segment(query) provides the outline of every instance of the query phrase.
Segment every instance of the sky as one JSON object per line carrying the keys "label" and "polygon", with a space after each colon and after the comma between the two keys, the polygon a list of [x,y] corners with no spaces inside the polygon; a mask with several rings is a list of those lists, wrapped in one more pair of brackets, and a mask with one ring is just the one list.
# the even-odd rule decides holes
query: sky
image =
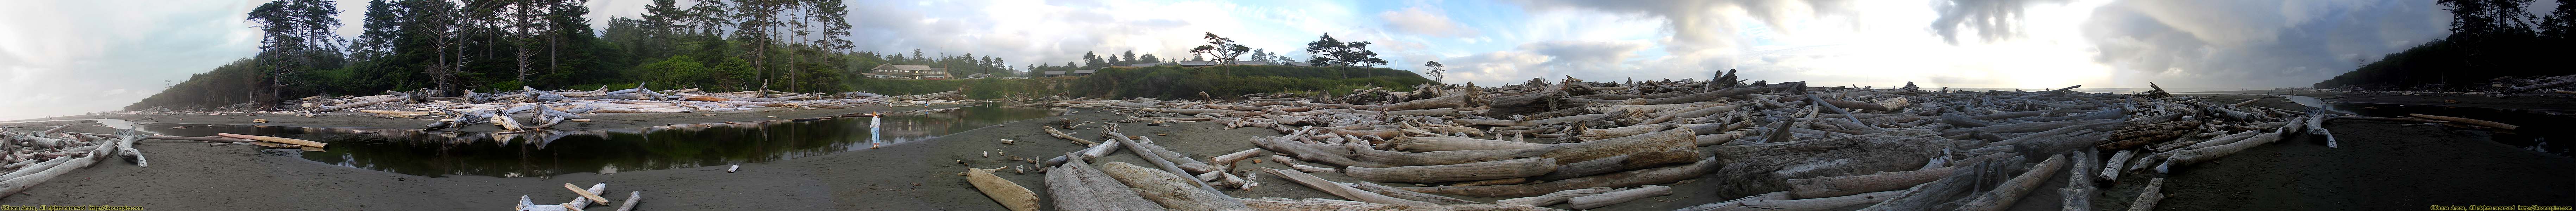
{"label": "sky", "polygon": [[[1591,81],[1707,79],[1716,71],[1732,69],[1751,80],[1806,81],[1816,85],[1899,86],[1909,81],[1924,87],[2041,88],[2083,85],[2090,87],[2144,87],[2149,81],[2167,87],[2240,88],[2303,87],[2448,33],[2448,11],[2428,0],[1633,0],[1626,1],[1528,0],[1451,1],[1433,0],[1210,1],[1190,0],[964,0],[896,1],[852,0],[851,21],[858,50],[995,56],[1016,65],[1076,61],[1083,52],[1155,54],[1162,58],[1188,58],[1187,49],[1203,44],[1202,33],[1216,33],[1252,47],[1304,59],[1303,45],[1326,33],[1342,41],[1366,41],[1392,68],[1421,71],[1428,60],[1447,64],[1444,82],[1491,86],[1540,78],[1573,77]],[[65,1],[0,1],[0,96],[0,119],[23,119],[117,110],[193,75],[256,53],[258,34],[243,19],[248,9],[266,1]],[[609,17],[639,17],[649,0],[590,0],[592,25],[604,28]],[[354,38],[366,1],[341,0],[342,35]],[[2541,9],[2557,3],[2546,0],[2532,4]]]}

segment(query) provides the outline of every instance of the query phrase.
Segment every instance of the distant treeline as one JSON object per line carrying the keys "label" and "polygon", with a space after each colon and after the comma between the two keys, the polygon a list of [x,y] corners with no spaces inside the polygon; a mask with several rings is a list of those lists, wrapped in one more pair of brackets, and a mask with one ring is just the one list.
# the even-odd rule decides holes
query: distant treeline
{"label": "distant treeline", "polygon": [[882,64],[927,65],[946,69],[958,77],[981,73],[1005,77],[1021,74],[1001,58],[973,55],[926,55],[917,49],[909,53],[854,51],[849,40],[848,7],[837,0],[652,0],[639,19],[620,17],[609,20],[605,30],[593,30],[581,0],[460,1],[456,0],[368,0],[356,38],[336,35],[338,9],[334,0],[275,0],[250,10],[246,20],[263,32],[260,54],[198,75],[130,106],[129,110],[163,106],[182,109],[206,109],[244,105],[235,109],[265,108],[276,100],[318,95],[367,95],[389,90],[429,89],[452,96],[470,90],[485,92],[516,90],[523,86],[545,89],[583,89],[645,85],[657,89],[700,88],[711,91],[736,91],[766,88],[794,92],[849,92],[863,70]]}
{"label": "distant treeline", "polygon": [[[259,54],[198,75],[127,107],[128,111],[167,106],[176,109],[269,109],[280,100],[309,96],[371,95],[389,91],[429,90],[450,97],[469,91],[490,93],[531,87],[541,89],[578,89],[643,87],[662,89],[698,88],[718,92],[765,89],[805,93],[861,91],[908,95],[967,88],[970,97],[997,98],[1007,94],[1055,92],[1089,96],[1175,97],[1206,91],[1215,94],[1358,87],[1365,84],[1402,85],[1429,83],[1409,72],[1380,68],[1352,67],[1308,68],[1240,66],[1201,68],[1215,73],[1186,71],[1174,66],[1124,70],[1111,66],[1179,61],[1146,53],[1099,54],[1085,51],[1082,63],[1012,65],[1000,58],[963,53],[959,55],[855,51],[847,18],[851,8],[839,0],[684,0],[651,0],[639,18],[614,17],[603,30],[594,30],[585,17],[590,11],[578,0],[368,0],[358,37],[339,37],[338,4],[333,0],[273,0],[249,11],[245,20],[263,32]],[[863,78],[862,72],[882,64],[926,65],[947,70],[954,79],[982,73],[997,77],[1033,75],[1023,71],[1062,71],[1110,68],[1076,83],[1066,79],[911,81]],[[1334,42],[1328,35],[1311,44],[1308,52],[1333,56],[1312,61],[1374,61],[1378,62],[1331,62],[1327,64],[1372,66],[1384,63],[1365,49],[1366,42]],[[1235,59],[1249,49],[1208,33],[1208,39],[1233,48],[1193,51],[1214,57],[1191,56],[1193,61]],[[1255,62],[1285,63],[1289,58],[1261,52]],[[1095,78],[1108,85],[1090,86]]]}
{"label": "distant treeline", "polygon": [[1329,67],[1296,66],[1243,65],[1184,67],[1166,65],[1151,67],[1109,67],[1089,76],[1071,77],[1047,77],[1028,79],[899,80],[856,80],[849,85],[855,89],[888,95],[921,94],[961,90],[970,98],[991,99],[1013,96],[1041,97],[1061,94],[1071,97],[1094,97],[1116,99],[1140,97],[1172,99],[1198,99],[1201,91],[1218,98],[1233,99],[1242,94],[1285,92],[1301,92],[1347,94],[1353,89],[1363,89],[1369,86],[1379,86],[1398,91],[1411,91],[1413,85],[1435,83],[1411,72],[1386,68],[1337,66]]}
{"label": "distant treeline", "polygon": [[2562,0],[2549,15],[2532,15],[2522,9],[2529,0],[2440,0],[2440,4],[2451,7],[2454,18],[2450,35],[2383,58],[2331,79],[2313,84],[2314,88],[2339,88],[2351,86],[2367,90],[2444,90],[2461,91],[2484,90],[2492,79],[2502,77],[2547,76],[2576,74],[2576,67],[2571,67],[2570,59],[2576,59],[2576,37],[2571,37],[2570,30],[2576,30],[2576,20],[2571,20],[2570,13],[2576,13],[2576,9]]}
{"label": "distant treeline", "polygon": [[1257,93],[1306,91],[1322,91],[1339,94],[1373,85],[1400,91],[1411,91],[1411,86],[1436,83],[1412,72],[1385,68],[1340,66],[1315,67],[1307,66],[1235,65],[1197,67],[1165,66],[1149,67],[1115,67],[1100,70],[1095,74],[1075,79],[1068,95],[1117,98],[1142,97],[1172,99],[1199,99],[1199,91],[1215,97],[1231,99],[1238,95]]}

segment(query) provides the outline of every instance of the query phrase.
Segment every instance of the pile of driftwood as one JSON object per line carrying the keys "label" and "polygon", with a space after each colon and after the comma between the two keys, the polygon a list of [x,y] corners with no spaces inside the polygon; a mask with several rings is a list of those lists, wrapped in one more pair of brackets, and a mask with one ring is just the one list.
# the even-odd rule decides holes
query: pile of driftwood
{"label": "pile of driftwood", "polygon": [[0,165],[0,171],[6,171],[6,175],[0,175],[0,198],[15,195],[36,185],[78,169],[86,168],[95,164],[115,160],[129,160],[140,166],[149,166],[140,151],[132,146],[143,137],[132,130],[126,130],[117,135],[62,132],[63,126],[43,131],[17,132],[0,129],[0,151],[8,152],[0,155],[0,161],[5,161],[6,165]]}
{"label": "pile of driftwood", "polygon": [[392,118],[422,118],[439,120],[425,127],[432,130],[485,124],[497,126],[506,131],[524,131],[541,129],[568,122],[588,122],[582,114],[605,113],[677,113],[747,111],[768,108],[799,109],[836,109],[863,104],[881,104],[895,106],[910,106],[975,103],[956,91],[917,95],[889,96],[860,92],[831,93],[791,93],[767,90],[732,92],[705,92],[698,89],[655,90],[639,87],[612,91],[603,87],[593,90],[540,90],[529,87],[505,92],[485,93],[466,90],[464,96],[444,97],[429,97],[435,92],[427,90],[406,92],[386,91],[383,95],[326,97],[316,96],[292,100],[303,108],[293,114],[309,117],[318,112],[353,111]]}
{"label": "pile of driftwood", "polygon": [[2560,89],[2549,91],[2553,92],[2567,94],[2576,94],[2576,91],[2572,91],[2564,88],[2575,87],[2570,85],[2576,85],[2576,75],[2565,75],[2561,76],[2543,77],[2526,79],[2513,77],[2501,77],[2492,80],[2495,93],[2514,93],[2538,91],[2553,89]]}
{"label": "pile of driftwood", "polygon": [[[1865,87],[1814,87],[1801,82],[1746,82],[1722,71],[1715,80],[1588,82],[1570,78],[1493,87],[1424,85],[1405,93],[1370,87],[1342,97],[1275,94],[1249,95],[1249,100],[1067,100],[1019,106],[1092,108],[1136,113],[1122,122],[1156,124],[1208,120],[1233,128],[1263,128],[1286,135],[1248,139],[1257,148],[1201,158],[1163,150],[1143,138],[1104,133],[1108,138],[1096,142],[1049,128],[1050,135],[1092,147],[1044,162],[1059,210],[1143,209],[1218,210],[1243,206],[1297,210],[1375,210],[1459,206],[1509,207],[1532,210],[1562,204],[1574,209],[1590,209],[1670,194],[1674,187],[1660,186],[1698,178],[1717,178],[1715,195],[1742,199],[1691,207],[1682,210],[1815,210],[1867,205],[1871,210],[1998,209],[2010,206],[2048,178],[2061,173],[2072,175],[2065,204],[2084,209],[2097,187],[2117,182],[2123,172],[2167,171],[2302,134],[2324,135],[2322,115],[2167,95],[2160,89],[2135,95],[2057,90],[1976,92],[1922,89],[1911,84],[1892,89]],[[1216,188],[1253,188],[1253,179],[1264,173],[1347,199],[1248,199],[1225,196]],[[1153,161],[1153,167],[1113,163],[1104,167],[1120,184],[1080,178],[1092,165],[1060,165],[1116,152],[1123,147]],[[1292,169],[1242,169],[1233,167],[1243,161],[1276,161]],[[1310,175],[1336,173],[1366,181],[1334,182]],[[1138,190],[1150,204],[1124,197],[1120,183]],[[1490,202],[1462,200],[1450,196],[1514,198]],[[2150,191],[2135,206],[2149,207],[2160,197]]]}

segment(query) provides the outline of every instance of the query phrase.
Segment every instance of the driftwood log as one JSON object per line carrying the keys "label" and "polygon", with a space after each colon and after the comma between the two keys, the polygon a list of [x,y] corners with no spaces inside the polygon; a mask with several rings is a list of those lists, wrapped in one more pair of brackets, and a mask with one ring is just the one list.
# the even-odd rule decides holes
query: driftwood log
{"label": "driftwood log", "polygon": [[1225,210],[1252,210],[1241,202],[1236,202],[1233,198],[1218,194],[1194,184],[1195,181],[1183,178],[1168,171],[1155,170],[1122,162],[1110,162],[1103,164],[1101,171],[1130,187],[1135,188],[1138,196],[1155,202],[1168,209],[1190,211]]}
{"label": "driftwood log", "polygon": [[990,169],[971,168],[965,173],[969,182],[986,196],[1001,204],[1007,209],[1015,211],[1036,211],[1039,207],[1039,198],[1035,193],[1022,186],[990,173],[1003,168]]}
{"label": "driftwood log", "polygon": [[1575,197],[1566,200],[1570,207],[1578,209],[1593,209],[1644,198],[1667,195],[1671,195],[1671,188],[1667,186],[1649,185],[1645,185],[1641,187],[1586,196]]}
{"label": "driftwood log", "polygon": [[1447,165],[1406,166],[1382,168],[1350,167],[1343,170],[1347,175],[1369,181],[1413,183],[1427,183],[1484,180],[1536,176],[1546,174],[1556,169],[1555,158],[1524,158],[1512,160],[1494,161]]}
{"label": "driftwood log", "polygon": [[1055,208],[1061,210],[1145,211],[1162,210],[1162,206],[1140,197],[1137,192],[1099,170],[1092,167],[1081,158],[1067,160],[1066,165],[1059,165],[1048,170],[1044,181]]}
{"label": "driftwood log", "polygon": [[1397,204],[1415,206],[1432,206],[1432,203],[1397,198],[1346,186],[1339,183],[1325,180],[1303,172],[1296,171],[1264,168],[1259,170],[1290,181],[1330,194],[1352,200],[1374,203]]}

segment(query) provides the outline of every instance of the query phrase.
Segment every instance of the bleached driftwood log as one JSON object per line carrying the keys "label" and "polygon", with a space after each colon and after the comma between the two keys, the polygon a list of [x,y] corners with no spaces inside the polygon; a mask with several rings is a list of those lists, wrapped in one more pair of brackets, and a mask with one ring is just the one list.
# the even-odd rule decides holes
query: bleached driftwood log
{"label": "bleached driftwood log", "polygon": [[1264,168],[1259,171],[1272,174],[1281,178],[1330,194],[1352,200],[1375,203],[1397,204],[1415,206],[1432,206],[1432,203],[1396,198],[1346,186],[1339,183],[1325,180],[1306,173],[1296,171]]}
{"label": "bleached driftwood log", "polygon": [[1617,190],[1609,187],[1590,187],[1592,188],[1573,189],[1553,192],[1542,195],[1499,200],[1494,203],[1498,204],[1537,206],[1550,206],[1564,202],[1572,198],[1599,194]]}
{"label": "bleached driftwood log", "polygon": [[1667,186],[1649,185],[1645,185],[1640,187],[1587,196],[1574,197],[1567,200],[1570,207],[1578,209],[1593,209],[1640,199],[1671,194],[1671,188]]}
{"label": "bleached driftwood log", "polygon": [[1423,152],[1469,150],[1513,150],[1542,148],[1552,145],[1511,141],[1479,139],[1474,138],[1443,136],[1406,136],[1388,140],[1392,150],[1410,152]]}
{"label": "bleached driftwood log", "polygon": [[632,211],[635,207],[640,201],[640,191],[630,191],[629,197],[621,203],[621,205],[614,211]]}
{"label": "bleached driftwood log", "polygon": [[2160,173],[2170,173],[2170,166],[2194,164],[2211,160],[2236,153],[2257,146],[2274,142],[2281,139],[2281,133],[2263,133],[2243,140],[2221,145],[2172,152],[2170,158],[2155,168]]}
{"label": "bleached driftwood log", "polygon": [[[1970,191],[1971,188],[1979,184],[1978,180],[1984,180],[1985,175],[1966,173],[1960,173],[1938,180],[1915,186],[1899,192],[1893,196],[1888,196],[1882,201],[1859,210],[1931,210],[1943,203],[1949,203]],[[1962,171],[1975,172],[1985,172],[2005,162],[1998,160],[1977,163],[1975,167],[1965,167]],[[2002,160],[2013,160],[2014,165],[2018,165],[2019,158]]]}
{"label": "bleached driftwood log", "polygon": [[[1109,155],[1123,149],[1123,144],[1115,141],[1093,145],[1077,152],[1074,156],[1079,156],[1082,158],[1095,158]],[[1043,162],[1043,166],[1056,166],[1067,162],[1068,157],[1062,156],[1051,158]]]}
{"label": "bleached driftwood log", "polygon": [[2518,129],[2519,126],[2490,121],[2464,118],[2457,117],[2441,116],[2421,114],[2409,114],[2410,116],[2431,119],[2462,123],[2506,130],[2513,130]]}
{"label": "bleached driftwood log", "polygon": [[286,144],[293,144],[302,146],[321,147],[325,147],[329,144],[298,139],[277,137],[265,136],[247,135],[224,133],[219,133],[216,135],[232,138],[245,139],[277,143]]}
{"label": "bleached driftwood log", "polygon": [[1063,139],[1087,146],[1100,144],[1101,143],[1072,136],[1070,133],[1060,131],[1051,126],[1042,126],[1049,135],[1058,138]]}
{"label": "bleached driftwood log", "polygon": [[1482,197],[1515,197],[1534,196],[1553,192],[1594,187],[1617,187],[1669,183],[1704,176],[1710,171],[1718,168],[1719,164],[1713,157],[1688,164],[1628,171],[1532,184],[1480,186],[1399,187],[1398,188],[1417,192]]}
{"label": "bleached driftwood log", "polygon": [[1189,211],[1224,210],[1252,210],[1241,202],[1237,202],[1233,198],[1212,192],[1213,190],[1196,185],[1190,179],[1186,179],[1167,171],[1155,170],[1122,162],[1110,162],[1103,164],[1101,170],[1111,177],[1137,190],[1137,195],[1170,209]]}
{"label": "bleached driftwood log", "polygon": [[965,173],[970,184],[991,199],[1002,205],[1007,209],[1015,211],[1036,211],[1039,207],[1039,198],[1035,193],[1022,186],[990,173],[1003,168],[988,169],[971,168]]}
{"label": "bleached driftwood log", "polygon": [[[1084,147],[1081,152],[1074,152],[1074,157],[1108,157],[1119,149],[1126,149],[1126,144],[1118,144],[1118,142],[1100,142],[1100,144],[1092,144],[1092,147]],[[1051,157],[1051,160],[1046,160],[1046,167],[1056,167],[1056,165],[1064,165],[1064,161],[1067,157]]]}
{"label": "bleached driftwood log", "polygon": [[1058,165],[1047,171],[1044,182],[1053,198],[1054,209],[1062,210],[1144,211],[1163,210],[1162,206],[1143,198],[1134,190],[1091,166],[1081,158],[1075,158],[1064,162],[1070,165]]}
{"label": "bleached driftwood log", "polygon": [[[595,196],[575,197],[570,202],[553,205],[536,205],[527,195],[523,195],[519,201],[516,210],[523,211],[552,211],[581,210],[594,203],[600,203],[593,200]],[[605,192],[606,188],[605,183],[596,183],[585,190],[583,189],[573,189],[577,194],[586,193],[590,193]]]}
{"label": "bleached driftwood log", "polygon": [[1881,202],[1906,191],[1900,190],[1856,194],[1843,196],[1805,199],[1792,199],[1789,192],[1775,192],[1722,202],[1706,204],[1683,208],[1676,211],[1818,211],[1833,210],[1844,207],[1865,204]]}
{"label": "bleached driftwood log", "polygon": [[[22,174],[16,173],[4,180],[0,180],[0,198],[16,195],[36,185],[70,172],[72,170],[85,168],[97,162],[97,159],[57,158],[51,161],[62,161],[62,162],[50,165],[35,165],[22,168],[16,172],[32,172]],[[106,155],[105,153],[92,150],[84,155],[93,157]]]}
{"label": "bleached driftwood log", "polygon": [[1940,157],[1944,149],[1959,149],[1975,141],[1873,134],[1871,135],[1835,137],[1810,140],[1718,147],[1714,149],[1717,159],[1723,167],[1711,174],[1718,178],[1733,178],[1733,181],[1721,184],[1716,192],[1720,195],[1748,195],[1791,190],[1788,180],[1792,179],[1828,176],[1855,175],[1920,169],[1934,157]]}
{"label": "bleached driftwood log", "polygon": [[1415,206],[1396,204],[1372,203],[1365,202],[1311,198],[1299,200],[1271,197],[1256,199],[1245,199],[1246,204],[1255,209],[1266,211],[1394,211],[1398,210],[1407,211],[1561,211],[1561,210],[1539,207],[1490,204],[1470,204],[1423,206]]}
{"label": "bleached driftwood log", "polygon": [[372,105],[381,103],[402,101],[406,98],[394,97],[396,98],[382,98],[370,100],[349,103],[336,105],[326,106],[313,110],[316,112],[327,112]]}
{"label": "bleached driftwood log", "polygon": [[1445,205],[1458,204],[1481,204],[1481,202],[1470,201],[1444,196],[1408,191],[1391,187],[1368,182],[1357,182],[1355,183],[1341,183],[1346,186],[1387,196],[1402,199],[1426,202]]}
{"label": "bleached driftwood log", "polygon": [[1370,181],[1414,183],[1426,183],[1482,180],[1538,176],[1554,171],[1557,165],[1554,158],[1524,158],[1512,160],[1493,161],[1446,165],[1387,167],[1389,168],[1347,167],[1343,171],[1348,175]]}
{"label": "bleached driftwood log", "polygon": [[1921,184],[1945,178],[1954,173],[1959,167],[1954,166],[1929,169],[1908,171],[1890,172],[1862,175],[1820,177],[1805,179],[1789,179],[1790,189],[1787,193],[1789,198],[1778,200],[1820,198],[1846,196],[1855,194],[1901,190]]}
{"label": "bleached driftwood log", "polygon": [[2165,195],[2160,192],[2165,178],[2157,177],[2159,178],[2152,178],[2148,184],[2142,187],[2139,195],[2128,210],[2131,211],[2149,211],[2153,210],[2155,206]]}
{"label": "bleached driftwood log", "polygon": [[2058,155],[2044,161],[2025,173],[2007,180],[1992,191],[1980,195],[1975,199],[1961,205],[1959,210],[1974,210],[1987,211],[2004,210],[2042,183],[2045,179],[2057,174],[2066,167],[2070,160],[2067,156]]}

